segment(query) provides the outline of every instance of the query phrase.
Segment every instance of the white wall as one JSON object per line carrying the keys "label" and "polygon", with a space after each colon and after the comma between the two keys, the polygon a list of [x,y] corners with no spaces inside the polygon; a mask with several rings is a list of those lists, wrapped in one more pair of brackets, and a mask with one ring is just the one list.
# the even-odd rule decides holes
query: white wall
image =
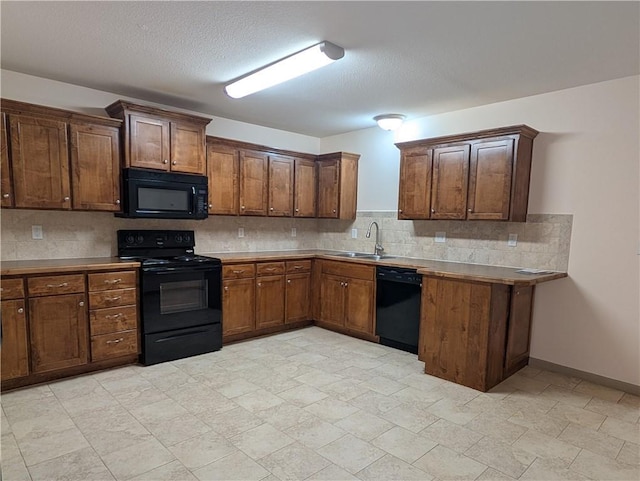
{"label": "white wall", "polygon": [[640,386],[639,241],[639,138],[640,76],[621,79],[412,120],[393,135],[375,128],[322,139],[322,152],[345,150],[361,153],[358,210],[395,210],[397,205],[399,153],[392,143],[516,124],[526,124],[540,131],[534,145],[529,214],[574,214],[568,278],[541,285],[537,288],[533,324],[531,357],[634,384]]}

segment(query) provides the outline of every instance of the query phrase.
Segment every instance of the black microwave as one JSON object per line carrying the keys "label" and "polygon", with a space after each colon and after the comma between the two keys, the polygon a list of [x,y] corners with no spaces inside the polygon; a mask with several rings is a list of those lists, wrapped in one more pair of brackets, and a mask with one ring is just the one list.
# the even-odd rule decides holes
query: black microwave
{"label": "black microwave", "polygon": [[205,219],[208,215],[208,180],[206,176],[172,173],[131,168],[127,168],[122,170],[123,196],[123,212],[115,215],[120,217],[135,218],[191,219]]}

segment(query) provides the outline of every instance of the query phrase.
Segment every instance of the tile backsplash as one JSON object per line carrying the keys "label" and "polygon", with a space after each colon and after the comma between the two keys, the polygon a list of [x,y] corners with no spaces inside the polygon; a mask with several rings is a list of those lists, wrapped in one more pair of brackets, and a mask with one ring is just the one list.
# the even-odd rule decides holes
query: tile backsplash
{"label": "tile backsplash", "polygon": [[[567,271],[573,215],[564,214],[529,214],[526,223],[509,223],[490,221],[416,221],[398,220],[394,211],[359,211],[355,221],[312,219],[213,216],[203,221],[147,220],[117,218],[110,213],[44,211],[4,209],[0,212],[1,228],[1,257],[2,261],[36,259],[116,256],[116,229],[190,229],[196,231],[196,251],[200,253],[297,249],[324,249],[374,252],[375,228],[370,239],[365,238],[366,229],[374,219],[380,226],[380,238],[387,254],[471,263],[519,267],[528,267]],[[31,229],[34,224],[42,226],[44,235],[42,240],[32,240]],[[510,234],[517,234],[517,245],[511,248],[507,243]],[[445,232],[446,239],[444,243],[435,242],[436,232]],[[238,238],[238,228],[244,228],[244,237]],[[357,229],[357,238],[352,238],[352,229]],[[296,228],[296,237],[291,236],[292,228]]]}

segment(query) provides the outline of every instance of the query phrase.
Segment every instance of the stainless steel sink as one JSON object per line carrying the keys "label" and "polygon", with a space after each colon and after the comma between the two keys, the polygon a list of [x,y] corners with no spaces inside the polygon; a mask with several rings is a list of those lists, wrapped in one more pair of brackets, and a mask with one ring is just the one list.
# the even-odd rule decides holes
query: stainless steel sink
{"label": "stainless steel sink", "polygon": [[332,254],[339,257],[358,258],[376,260],[381,260],[394,258],[397,256],[387,255],[378,255],[369,253],[351,252],[345,252],[341,253]]}

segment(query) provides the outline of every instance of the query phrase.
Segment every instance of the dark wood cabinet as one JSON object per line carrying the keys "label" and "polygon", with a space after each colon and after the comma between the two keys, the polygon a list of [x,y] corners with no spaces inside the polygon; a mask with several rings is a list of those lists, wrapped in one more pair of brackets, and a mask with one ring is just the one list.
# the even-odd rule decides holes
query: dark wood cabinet
{"label": "dark wood cabinet", "polygon": [[118,100],[105,108],[109,116],[123,120],[124,167],[129,167],[153,169],[201,175],[207,175],[205,146],[206,128],[211,119]]}
{"label": "dark wood cabinet", "polygon": [[[3,152],[3,207],[14,206],[20,208],[69,210],[120,211],[120,155],[119,132],[121,122],[117,120],[80,114],[68,111],[8,100],[2,100],[3,116],[8,117],[10,155],[5,159],[7,148]],[[10,164],[11,175],[7,175]]]}
{"label": "dark wood cabinet", "polygon": [[291,274],[287,274],[286,279],[286,311],[285,322],[289,323],[297,321],[305,321],[311,319],[310,310],[311,275],[308,271],[307,273]]}
{"label": "dark wood cabinet", "polygon": [[115,127],[101,126],[86,124],[70,124],[70,147],[72,198],[72,206],[74,210],[85,210],[120,211],[120,171],[119,130]]}
{"label": "dark wood cabinet", "polygon": [[342,152],[318,155],[318,184],[317,217],[322,218],[351,219],[356,218],[358,165],[359,155]]}
{"label": "dark wood cabinet", "polygon": [[2,327],[2,342],[0,346],[0,363],[1,373],[0,377],[1,381],[23,377],[29,375],[29,354],[27,328],[27,315],[24,297],[24,286],[22,277],[15,279],[2,279],[1,284],[2,300],[0,304]]}
{"label": "dark wood cabinet", "polygon": [[294,168],[294,199],[293,203],[294,207],[294,217],[316,217],[317,188],[317,179],[316,162],[311,160],[296,158]]}
{"label": "dark wood cabinet", "polygon": [[257,277],[256,282],[256,329],[278,326],[284,324],[285,318],[285,277],[282,275]]}
{"label": "dark wood cabinet", "polygon": [[331,261],[322,261],[320,280],[320,308],[319,319],[320,323],[326,323],[328,327],[336,327],[348,333],[356,333],[372,340],[374,335],[375,275],[375,267],[366,265]]}
{"label": "dark wood cabinet", "polygon": [[533,140],[538,132],[525,125],[514,126],[471,133],[415,141],[396,144],[401,151],[398,219],[502,220],[521,222],[526,221]]}
{"label": "dark wood cabinet", "polygon": [[13,196],[13,189],[11,177],[11,172],[9,160],[9,156],[7,132],[6,115],[4,112],[0,112],[0,183],[1,207],[13,207],[14,203]]}
{"label": "dark wood cabinet", "polygon": [[268,194],[269,216],[288,217],[293,215],[294,174],[294,159],[289,157],[270,155],[269,157]]}
{"label": "dark wood cabinet", "polygon": [[207,143],[207,157],[209,204],[209,215],[237,215],[239,211],[239,153],[237,149],[223,145],[212,143]]}
{"label": "dark wood cabinet", "polygon": [[250,332],[255,330],[255,264],[236,264],[223,266],[223,288],[222,305],[223,319],[222,326],[223,338],[239,334]]}
{"label": "dark wood cabinet", "polygon": [[504,377],[506,378],[528,364],[529,354],[532,315],[534,296],[534,286],[514,286],[511,290],[511,301],[510,306],[504,367],[505,367]]}
{"label": "dark wood cabinet", "polygon": [[268,211],[268,173],[269,157],[266,153],[254,151],[242,150],[240,154],[239,183],[239,197],[240,207],[239,211],[240,215],[266,216]]}

